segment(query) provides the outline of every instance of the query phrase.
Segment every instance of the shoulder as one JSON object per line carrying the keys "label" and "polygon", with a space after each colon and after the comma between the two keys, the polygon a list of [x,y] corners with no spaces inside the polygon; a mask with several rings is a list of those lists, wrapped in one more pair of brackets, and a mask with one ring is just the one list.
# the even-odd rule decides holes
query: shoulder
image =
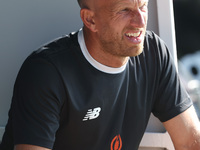
{"label": "shoulder", "polygon": [[27,57],[22,66],[30,64],[33,65],[35,64],[36,69],[38,66],[38,62],[44,64],[46,64],[46,66],[50,66],[49,65],[53,67],[57,70],[56,68],[64,66],[66,64],[70,64],[70,62],[74,60],[77,55],[80,55],[80,46],[79,46],[77,34],[78,32],[74,33],[71,33],[62,37],[56,39],[51,42],[48,43],[41,47],[37,50],[35,51]]}
{"label": "shoulder", "polygon": [[152,43],[153,41],[153,44],[158,45],[160,43],[165,44],[165,43],[155,32],[147,30],[145,36],[145,42],[149,42]]}
{"label": "shoulder", "polygon": [[68,35],[65,35],[54,40],[44,45],[37,50],[32,53],[29,57],[32,58],[38,57],[47,58],[52,58],[56,56],[62,56],[63,53],[67,53],[71,51],[75,48],[78,48],[79,46],[77,38],[77,33],[79,32],[73,32]]}
{"label": "shoulder", "polygon": [[150,53],[151,55],[154,54],[157,58],[162,59],[164,59],[166,57],[170,57],[170,53],[166,44],[157,34],[152,31],[146,31],[144,46],[144,49],[145,53]]}
{"label": "shoulder", "polygon": [[146,41],[147,40],[151,40],[159,37],[158,36],[158,35],[152,31],[148,30],[147,29],[145,36]]}
{"label": "shoulder", "polygon": [[78,49],[79,45],[77,39],[77,33],[72,33],[69,35],[67,35],[57,39],[47,44],[46,44],[37,50],[33,52],[30,56],[28,56],[22,65],[19,71],[18,76],[18,80],[22,79],[23,82],[23,76],[24,78],[25,76],[28,81],[36,80],[45,81],[49,83],[51,83],[49,81],[53,82],[54,81],[50,79],[54,79],[60,77],[60,74],[62,74],[62,68],[66,68],[66,64],[70,64],[70,61],[74,60],[73,59],[73,51],[77,51],[76,48]]}

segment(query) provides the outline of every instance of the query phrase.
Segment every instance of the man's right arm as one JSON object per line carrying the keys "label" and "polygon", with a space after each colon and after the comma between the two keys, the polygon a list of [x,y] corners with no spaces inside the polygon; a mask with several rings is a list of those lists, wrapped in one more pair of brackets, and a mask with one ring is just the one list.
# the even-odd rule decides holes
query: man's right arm
{"label": "man's right arm", "polygon": [[50,150],[50,149],[38,146],[25,144],[19,144],[15,146],[14,149],[15,150]]}
{"label": "man's right arm", "polygon": [[46,60],[42,58],[38,57],[40,58],[34,57],[29,57],[23,65],[18,75],[15,85],[10,116],[12,117],[11,128],[10,130],[13,131],[13,140],[11,144],[15,144],[14,150],[49,150],[52,148],[55,141],[55,136],[56,132],[59,127],[60,112],[64,102],[66,94],[64,89],[64,85],[60,76],[56,69],[51,63]]}

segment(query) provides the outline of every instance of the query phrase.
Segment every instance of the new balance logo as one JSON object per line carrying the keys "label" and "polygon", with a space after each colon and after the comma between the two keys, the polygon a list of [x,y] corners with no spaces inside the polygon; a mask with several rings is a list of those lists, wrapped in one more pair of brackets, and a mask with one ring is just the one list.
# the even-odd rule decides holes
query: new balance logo
{"label": "new balance logo", "polygon": [[101,109],[102,108],[99,107],[95,108],[93,110],[91,109],[89,109],[83,120],[84,121],[95,119],[98,117],[99,117]]}

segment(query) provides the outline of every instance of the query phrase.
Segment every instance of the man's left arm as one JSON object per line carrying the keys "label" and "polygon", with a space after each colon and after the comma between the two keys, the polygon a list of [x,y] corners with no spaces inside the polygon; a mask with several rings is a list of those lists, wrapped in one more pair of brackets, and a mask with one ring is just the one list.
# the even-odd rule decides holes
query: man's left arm
{"label": "man's left arm", "polygon": [[172,140],[176,150],[200,150],[200,123],[193,106],[192,106],[177,116],[163,123],[170,136]]}

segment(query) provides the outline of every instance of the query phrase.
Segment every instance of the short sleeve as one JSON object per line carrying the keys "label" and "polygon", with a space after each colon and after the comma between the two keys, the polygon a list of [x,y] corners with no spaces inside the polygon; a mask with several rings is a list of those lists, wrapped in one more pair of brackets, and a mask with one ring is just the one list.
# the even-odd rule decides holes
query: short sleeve
{"label": "short sleeve", "polygon": [[59,127],[59,116],[62,106],[64,102],[65,94],[63,83],[59,74],[54,65],[48,61],[42,58],[28,58],[22,66],[17,78],[15,85],[11,112],[14,137],[14,144],[28,144],[35,145],[52,149],[55,140],[55,136],[56,132]]}
{"label": "short sleeve", "polygon": [[160,119],[160,121],[164,122],[178,115],[183,112],[187,109],[192,105],[192,102],[190,98],[182,84],[179,78],[178,73],[173,60],[164,42],[157,37],[156,40],[156,44],[155,44],[158,50],[158,59],[159,67],[158,72],[160,72],[159,75],[158,81],[156,98],[155,102],[153,106],[153,114]]}

